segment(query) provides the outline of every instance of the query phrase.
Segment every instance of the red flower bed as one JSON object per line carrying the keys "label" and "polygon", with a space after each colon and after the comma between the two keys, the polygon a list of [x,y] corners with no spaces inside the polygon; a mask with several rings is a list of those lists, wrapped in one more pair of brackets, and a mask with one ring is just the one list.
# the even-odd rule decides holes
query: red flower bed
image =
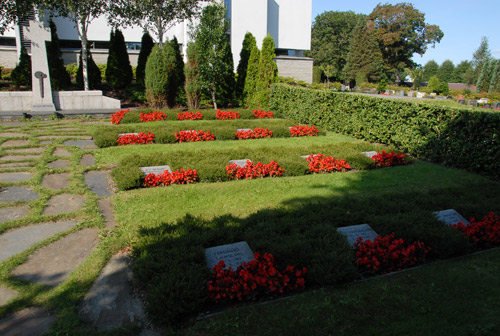
{"label": "red flower bed", "polygon": [[209,141],[211,141],[215,140],[215,136],[210,131],[194,130],[189,130],[185,131],[175,132],[176,141],[180,143],[185,142]]}
{"label": "red flower bed", "polygon": [[233,301],[254,300],[259,297],[271,295],[273,296],[296,290],[305,288],[305,281],[304,277],[307,272],[307,268],[298,269],[293,266],[288,266],[283,270],[279,270],[275,264],[273,255],[266,253],[262,254],[254,253],[254,260],[241,265],[234,271],[230,268],[226,270],[224,261],[221,261],[212,268],[211,280],[207,284],[209,298],[217,303],[223,301]]}
{"label": "red flower bed", "polygon": [[123,119],[124,115],[130,111],[131,110],[127,109],[125,110],[121,110],[117,112],[116,113],[111,115],[111,123],[114,124],[120,124],[121,120]]}
{"label": "red flower bed", "polygon": [[155,135],[149,132],[147,134],[140,132],[142,133],[134,134],[129,134],[120,136],[117,140],[118,145],[122,145],[141,144],[150,144],[154,143],[154,139]]}
{"label": "red flower bed", "polygon": [[390,236],[378,237],[372,242],[371,240],[362,241],[361,236],[354,245],[356,254],[358,267],[360,271],[364,273],[377,274],[392,272],[413,266],[419,263],[423,263],[430,249],[421,242],[415,242],[411,244],[405,244],[404,240],[400,238],[396,240],[394,232]]}
{"label": "red flower bed", "polygon": [[274,118],[274,114],[270,111],[257,110],[253,110],[254,118],[256,119],[273,118]]}
{"label": "red flower bed", "polygon": [[279,167],[279,163],[272,161],[268,164],[263,164],[260,162],[254,165],[251,161],[247,161],[246,165],[243,167],[238,166],[236,163],[232,163],[226,167],[226,171],[229,176],[229,180],[248,179],[252,179],[260,177],[276,177],[281,176],[284,172],[284,168]]}
{"label": "red flower bed", "polygon": [[165,120],[166,119],[166,115],[163,112],[159,111],[153,111],[155,112],[147,113],[140,113],[140,118],[141,122],[149,122]]}
{"label": "red flower bed", "polygon": [[306,159],[309,163],[309,168],[310,172],[319,173],[328,173],[336,171],[343,172],[351,169],[350,165],[342,158],[340,161],[330,156],[326,157],[322,154],[312,154]]}
{"label": "red flower bed", "polygon": [[199,180],[196,170],[188,170],[181,169],[181,171],[177,170],[171,173],[167,170],[160,174],[156,174],[152,173],[148,174],[145,178],[144,187],[151,187],[168,186],[172,184],[186,184],[195,183]]}
{"label": "red flower bed", "polygon": [[375,166],[380,167],[388,167],[408,164],[405,160],[405,155],[403,154],[396,154],[393,150],[390,154],[385,151],[381,151],[372,157],[372,159],[375,164]]}
{"label": "red flower bed", "polygon": [[216,119],[223,120],[236,119],[240,119],[240,117],[239,112],[227,111],[221,111],[220,109],[216,111]]}
{"label": "red flower bed", "polygon": [[485,216],[482,221],[477,221],[473,218],[470,219],[471,225],[465,225],[461,222],[450,227],[455,228],[465,233],[466,235],[477,248],[482,249],[496,247],[500,246],[500,225],[499,216],[495,215],[496,214],[492,212]]}
{"label": "red flower bed", "polygon": [[299,136],[314,136],[318,135],[319,131],[315,126],[305,126],[295,125],[290,128],[290,133],[292,137]]}
{"label": "red flower bed", "polygon": [[237,131],[235,135],[235,138],[239,140],[246,139],[255,139],[269,137],[269,138],[273,136],[273,132],[267,129],[260,128],[256,128],[253,130],[247,130]]}
{"label": "red flower bed", "polygon": [[199,111],[197,112],[186,112],[178,113],[177,120],[202,120],[203,118],[203,113],[202,115]]}

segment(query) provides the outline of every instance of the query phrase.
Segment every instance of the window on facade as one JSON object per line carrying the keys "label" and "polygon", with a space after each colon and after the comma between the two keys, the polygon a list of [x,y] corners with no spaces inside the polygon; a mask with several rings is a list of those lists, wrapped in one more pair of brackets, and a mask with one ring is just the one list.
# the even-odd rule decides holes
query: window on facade
{"label": "window on facade", "polygon": [[0,46],[8,46],[15,47],[16,45],[16,41],[14,37],[0,37]]}

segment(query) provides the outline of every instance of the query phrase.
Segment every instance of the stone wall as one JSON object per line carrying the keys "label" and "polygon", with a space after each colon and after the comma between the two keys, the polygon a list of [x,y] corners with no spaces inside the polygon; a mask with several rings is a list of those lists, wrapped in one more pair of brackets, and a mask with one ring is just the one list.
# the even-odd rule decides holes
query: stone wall
{"label": "stone wall", "polygon": [[277,64],[279,76],[284,77],[292,77],[298,80],[304,81],[308,83],[312,83],[313,73],[313,59],[304,57],[284,56],[278,56],[275,60]]}
{"label": "stone wall", "polygon": [[15,47],[6,47],[2,46],[1,48],[0,46],[0,66],[2,66],[6,68],[15,68],[18,62],[18,58],[17,51]]}

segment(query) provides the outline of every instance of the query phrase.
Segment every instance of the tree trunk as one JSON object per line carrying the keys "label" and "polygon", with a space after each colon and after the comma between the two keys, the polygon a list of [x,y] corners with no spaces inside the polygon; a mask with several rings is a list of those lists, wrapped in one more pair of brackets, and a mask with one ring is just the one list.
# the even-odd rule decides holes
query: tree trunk
{"label": "tree trunk", "polygon": [[218,110],[216,109],[218,109],[215,96],[215,89],[212,89],[211,91],[212,95],[212,98],[214,109]]}
{"label": "tree trunk", "polygon": [[87,41],[88,43],[87,34],[87,28],[85,24],[85,18],[79,19],[75,17],[75,25],[77,29],[78,34],[81,40],[82,50],[82,72],[84,91],[90,91],[89,85],[88,70],[88,56]]}

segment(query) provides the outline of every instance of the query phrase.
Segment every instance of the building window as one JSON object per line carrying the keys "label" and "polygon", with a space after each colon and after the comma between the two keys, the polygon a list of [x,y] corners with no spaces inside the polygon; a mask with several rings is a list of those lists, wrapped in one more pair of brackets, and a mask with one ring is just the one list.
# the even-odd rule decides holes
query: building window
{"label": "building window", "polygon": [[229,22],[231,18],[231,0],[224,0],[224,5],[226,9],[226,18]]}
{"label": "building window", "polygon": [[16,47],[16,41],[14,37],[0,37],[0,46],[5,46]]}

